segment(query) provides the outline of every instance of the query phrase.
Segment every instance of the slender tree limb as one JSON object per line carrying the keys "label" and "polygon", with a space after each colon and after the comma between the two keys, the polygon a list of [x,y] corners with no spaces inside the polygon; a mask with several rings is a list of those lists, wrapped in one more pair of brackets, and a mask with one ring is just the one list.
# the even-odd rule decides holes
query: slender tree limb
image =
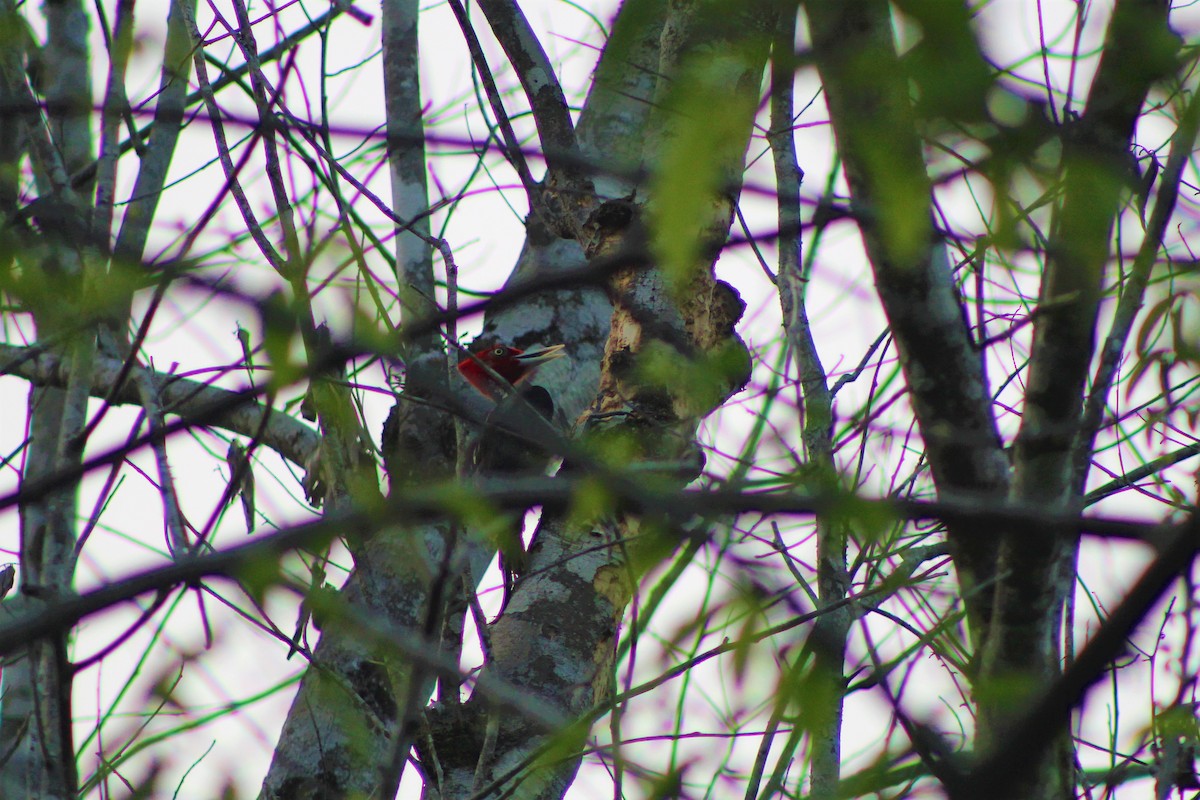
{"label": "slender tree limb", "polygon": [[[185,559],[114,582],[82,595],[66,598],[40,611],[26,613],[0,625],[0,653],[11,653],[34,638],[67,631],[89,616],[146,594],[195,583],[205,578],[223,577],[238,581],[244,580],[246,570],[299,548],[314,548],[344,533],[348,525],[361,533],[370,527],[390,524],[368,513],[336,514],[226,550]],[[405,656],[439,673],[450,672],[461,677],[460,666],[439,653],[429,640],[409,629],[389,627],[387,623],[356,612],[351,605],[325,610],[369,638],[386,642],[402,651]],[[495,701],[528,717],[539,729],[554,730],[569,722],[543,706],[531,703],[515,688],[492,677],[477,679],[476,687]]]}
{"label": "slender tree limb", "polygon": [[[426,157],[418,49],[419,7],[417,0],[385,0],[382,6],[383,63],[388,160],[392,197],[391,208],[398,218],[411,221],[408,226],[396,226],[395,249],[395,272],[401,307],[401,325],[436,314],[436,284],[432,253]],[[405,347],[407,369],[419,380],[431,380],[436,384],[444,384],[436,376],[442,373],[428,362],[439,361],[444,349],[435,330],[409,341]]]}
{"label": "slender tree limb", "polygon": [[[263,433],[262,443],[302,468],[318,446],[318,435],[313,429],[288,415],[273,412],[244,398],[243,394],[139,367],[133,367],[134,381],[126,381],[114,392],[123,369],[122,361],[101,356],[96,359],[90,390],[92,397],[107,398],[118,404],[143,404],[136,384],[137,376],[143,376],[155,386],[165,412],[206,425],[220,427],[243,436],[252,437],[261,428],[264,412],[271,417]],[[0,343],[0,374],[17,375],[37,385],[62,386],[65,382],[62,359],[58,355],[34,348],[24,348]],[[226,410],[213,417],[212,408],[225,406]]]}
{"label": "slender tree limb", "polygon": [[47,73],[44,77],[44,90],[51,137],[56,144],[66,170],[73,173],[94,158],[90,113],[92,98],[87,16],[81,1],[59,2],[46,7],[47,39],[43,62]]}
{"label": "slender tree limb", "polygon": [[[183,4],[188,4],[194,14],[195,0],[171,0],[163,49],[161,76],[152,125],[138,133],[138,140],[147,141],[140,153],[140,162],[136,179],[122,219],[113,252],[119,262],[139,262],[143,257],[150,228],[155,216],[182,127],[190,70],[190,38],[186,28]],[[131,138],[121,145],[122,154],[135,139]],[[214,91],[221,89],[219,79],[214,86]]]}
{"label": "slender tree limb", "polygon": [[[81,249],[87,244],[90,219],[86,204],[66,184],[66,174],[92,156],[90,118],[91,92],[86,17],[80,1],[71,0],[46,7],[47,39],[44,49],[46,118],[25,116],[34,180],[39,192],[38,222],[49,234],[46,247],[27,256],[28,268],[45,270],[49,277],[67,288],[65,304],[76,305],[96,268],[81,259]],[[72,797],[79,791],[72,730],[72,677],[65,635],[30,641],[8,687],[25,717],[14,730],[13,754],[0,771],[0,788],[4,793]],[[95,330],[88,328],[64,338],[66,314],[44,303],[32,310],[39,337],[45,342],[54,342],[64,360],[64,388],[32,386],[29,395],[29,440],[18,491],[51,477],[78,472],[85,443],[87,391],[96,344]],[[52,490],[30,498],[20,506],[22,592],[43,605],[70,592],[76,561],[78,482],[59,482]],[[18,54],[6,62],[5,77],[16,96],[31,99],[24,75],[10,73],[7,67],[20,67]]]}
{"label": "slender tree limb", "polygon": [[105,97],[101,114],[101,135],[96,184],[96,198],[91,221],[91,233],[94,238],[107,244],[112,222],[117,162],[119,154],[118,142],[121,122],[128,110],[128,102],[124,85],[126,71],[133,44],[133,0],[120,0],[117,5],[115,22],[110,36],[105,32],[109,50],[109,70]]}
{"label": "slender tree limb", "polygon": [[1158,474],[1167,468],[1183,461],[1200,455],[1200,444],[1193,444],[1163,455],[1129,471],[1115,479],[1100,486],[1085,495],[1083,504],[1091,505],[1123,490],[1137,482]]}
{"label": "slender tree limb", "polygon": [[[166,450],[166,441],[158,435],[151,443],[159,478],[159,490],[163,504],[165,527],[168,533],[168,548],[174,557],[182,557],[189,551],[185,528],[177,493]],[[141,370],[134,374],[140,405],[145,409],[146,419],[152,436],[161,432],[164,422],[162,405],[159,401],[154,380],[147,371]]]}
{"label": "slender tree limb", "polygon": [[[191,41],[193,65],[214,134],[214,141],[225,177],[227,189],[232,195],[253,240],[272,267],[281,275],[287,275],[286,261],[267,237],[256,216],[238,178],[239,169],[234,167],[222,121],[222,115],[215,99],[215,91],[209,79],[204,54],[204,43],[196,22],[193,10],[186,6],[180,6]],[[265,109],[259,113],[266,113]]]}
{"label": "slender tree limb", "polygon": [[[259,115],[259,130],[263,146],[265,169],[275,206],[275,215],[282,229],[284,252],[286,256],[285,270],[281,274],[292,284],[297,300],[304,299],[303,308],[309,308],[306,277],[295,220],[295,216],[287,186],[282,173],[274,114],[274,107],[282,88],[270,87],[258,59],[257,44],[244,0],[232,0],[238,26],[232,36],[242,54],[248,68],[255,108]],[[310,332],[313,327],[310,323],[307,327]],[[216,106],[209,105],[210,110]]]}
{"label": "slender tree limb", "polygon": [[[1128,150],[1134,127],[1150,87],[1163,73],[1134,63],[1161,64],[1163,43],[1156,34],[1167,31],[1167,3],[1160,0],[1121,0],[1115,7],[1103,56],[1082,118],[1064,144],[1065,181],[1064,195],[1041,289],[1028,375],[1028,387],[1021,427],[1014,443],[1014,494],[1019,498],[1061,503],[1075,482],[1072,450],[1083,410],[1083,389],[1094,348],[1095,323],[1102,290],[1103,275],[1120,196],[1130,168]],[[1165,214],[1174,203],[1170,193],[1160,198]],[[1128,302],[1141,305],[1136,287]],[[1098,402],[1106,402],[1106,390]]]}
{"label": "slender tree limb", "polygon": [[[176,128],[182,120],[182,111],[204,100],[204,90],[187,93],[187,61],[191,61],[192,47],[184,22],[186,14],[195,15],[195,0],[171,0],[172,4],[168,20],[167,40],[164,51],[164,73],[153,123],[143,126],[136,135],[121,142],[119,152],[123,155],[133,149],[137,142],[151,141],[149,152],[153,152],[154,126],[163,121]],[[365,25],[370,23],[371,17],[347,2],[339,0],[332,8],[286,36],[260,56],[260,63],[265,64],[277,60],[293,50],[310,36],[326,28],[336,18],[345,12]],[[226,71],[209,86],[214,94],[235,83],[248,72],[249,66],[244,63]],[[70,176],[70,186],[77,188],[91,182],[95,176],[99,161],[93,161]],[[163,157],[168,164],[171,158],[166,143],[178,137],[168,132],[160,140],[164,146]],[[150,198],[154,193],[134,190],[134,198]],[[147,217],[139,220],[137,226],[148,225],[154,217],[152,210]],[[163,180],[148,175],[146,190]],[[171,20],[177,17],[179,28],[173,28]],[[178,88],[184,92],[177,101],[175,92]],[[131,231],[130,245],[138,238]],[[169,81],[172,91],[165,90]],[[179,59],[168,61],[173,55]],[[34,102],[29,108],[38,108]],[[159,109],[164,112],[160,120]],[[184,3],[189,10],[184,13]]]}
{"label": "slender tree limb", "polygon": [[[992,412],[981,353],[973,346],[944,245],[935,240],[931,214],[931,189],[904,71],[895,50],[890,7],[882,0],[855,3],[805,3],[815,57],[879,296],[888,318],[939,495],[994,498],[1007,492],[1009,467]],[[972,538],[952,524],[949,531],[974,633],[984,632],[991,613],[989,598],[972,587],[991,582],[997,550],[996,543]]]}
{"label": "slender tree limb", "polygon": [[1105,675],[1109,664],[1126,650],[1128,639],[1177,578],[1194,563],[1200,543],[1200,524],[1196,515],[1186,522],[1175,527],[1167,544],[1101,626],[1064,673],[1040,692],[1034,703],[1022,707],[1015,722],[1002,738],[986,753],[969,775],[970,793],[961,795],[961,800],[990,800],[1011,797],[1036,776],[1037,755],[1047,750],[1069,721],[1070,713],[1082,703],[1087,690]]}
{"label": "slender tree limb", "polygon": [[[1129,150],[1137,122],[1152,85],[1174,69],[1178,41],[1168,26],[1169,3],[1164,0],[1120,0],[1113,8],[1103,52],[1082,116],[1064,133],[1062,201],[1053,223],[1034,322],[1021,423],[1012,448],[1012,499],[1049,508],[1078,509],[1081,497],[1077,442],[1093,443],[1093,433],[1083,433],[1086,382],[1095,348],[1096,326],[1104,289],[1104,277],[1124,188],[1134,177]],[[1048,683],[1060,669],[1062,614],[1067,595],[1075,590],[1074,545],[1068,533],[1045,529],[1041,539],[1002,538],[994,617],[979,656],[977,748],[987,749],[997,742],[1031,693]],[[1074,784],[1074,759],[1065,728],[1059,728],[1055,746],[1040,752],[1042,768],[1027,771],[1023,789],[1032,797],[1063,797]]]}
{"label": "slender tree limb", "polygon": [[[512,0],[479,0],[479,5],[520,81],[530,106],[540,139],[541,148],[552,171],[573,171],[573,165],[578,163],[579,153],[569,108],[559,81],[547,55],[517,3]],[[563,162],[558,159],[560,152],[571,158]]]}
{"label": "slender tree limb", "polygon": [[484,86],[485,92],[503,139],[506,158],[517,173],[519,179],[525,190],[531,214],[542,208],[538,185],[531,174],[488,64],[470,20],[460,0],[448,0],[469,49],[474,66]]}
{"label": "slender tree limb", "polygon": [[[795,229],[798,234],[779,239],[779,263],[776,277],[788,345],[798,368],[802,403],[802,439],[809,468],[831,481],[836,472],[832,452],[833,420],[832,395],[808,320],[801,251],[800,222],[801,210],[800,193],[803,171],[798,163],[793,132],[794,118],[795,47],[797,7],[787,3],[780,15],[773,42],[771,70],[769,142],[774,163],[778,195],[778,229]],[[816,624],[813,670],[821,673],[822,684],[831,690],[815,694],[824,708],[812,712],[821,725],[809,731],[812,750],[811,791],[817,797],[834,797],[840,776],[844,694],[840,689],[843,680],[844,656],[851,618],[848,608],[824,614]],[[827,516],[817,518],[817,589],[822,607],[837,604],[845,597],[848,587],[846,527]],[[771,739],[764,736],[763,762]],[[777,713],[786,707],[782,691]],[[791,681],[799,680],[799,674],[787,671]]]}
{"label": "slender tree limb", "polygon": [[1183,172],[1191,162],[1200,125],[1200,100],[1194,91],[1184,102],[1177,129],[1171,139],[1171,151],[1158,182],[1159,190],[1143,239],[1123,287],[1110,327],[1101,347],[1101,359],[1091,380],[1091,389],[1085,403],[1080,431],[1074,444],[1074,493],[1083,494],[1097,433],[1103,421],[1104,411],[1134,322],[1142,306],[1152,270],[1156,263],[1177,202]]}
{"label": "slender tree limb", "polygon": [[[163,590],[211,575],[237,577],[240,569],[299,548],[315,548],[324,537],[364,535],[370,528],[440,518],[455,514],[460,495],[453,484],[415,488],[394,494],[383,508],[331,513],[322,519],[263,536],[248,544],[175,562],[131,578],[118,580],[88,594],[59,599],[52,606],[0,627],[0,655],[11,652],[35,636],[67,630],[79,620],[147,592]],[[1163,553],[1178,545],[1182,534],[1195,535],[1193,522],[1179,524],[1108,517],[1073,517],[1047,515],[1038,508],[1021,509],[1004,504],[965,504],[955,501],[874,500],[854,497],[853,503],[872,517],[889,514],[903,519],[972,521],[981,537],[994,535],[995,529],[1069,526],[1081,534],[1141,540]],[[846,496],[796,493],[765,494],[722,490],[691,490],[655,492],[640,491],[635,496],[617,496],[616,510],[645,515],[666,515],[682,524],[695,517],[710,518],[741,513],[815,515],[846,507]],[[472,487],[479,500],[500,509],[521,509],[543,502],[550,511],[568,509],[579,491],[593,485],[590,477],[556,477],[485,479]],[[910,579],[914,564],[906,562],[897,574],[904,580]],[[1200,549],[1200,540],[1192,539],[1193,552]]]}

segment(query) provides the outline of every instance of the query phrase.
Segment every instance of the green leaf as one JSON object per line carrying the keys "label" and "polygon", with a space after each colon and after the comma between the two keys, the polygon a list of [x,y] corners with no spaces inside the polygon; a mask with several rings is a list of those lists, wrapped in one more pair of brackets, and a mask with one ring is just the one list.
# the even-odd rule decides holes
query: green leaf
{"label": "green leaf", "polygon": [[737,52],[720,56],[710,53],[691,59],[680,71],[666,102],[671,118],[671,132],[661,148],[651,187],[649,212],[652,254],[674,289],[685,289],[693,272],[705,264],[706,249],[714,246],[708,237],[723,234],[728,221],[727,196],[742,165],[749,130],[757,108],[757,89],[729,92],[730,73],[742,68],[743,60]]}
{"label": "green leaf", "polygon": [[263,349],[272,370],[271,386],[272,392],[289,385],[300,379],[304,373],[304,365],[293,357],[296,343],[297,324],[295,315],[282,292],[277,291],[270,294],[260,305],[263,333]]}
{"label": "green leaf", "polygon": [[987,96],[995,76],[984,60],[971,22],[968,4],[941,0],[897,0],[894,4],[919,31],[920,39],[904,57],[904,63],[916,93],[916,107],[921,116],[947,118],[962,122],[987,120]]}
{"label": "green leaf", "polygon": [[615,503],[614,494],[598,479],[588,478],[579,482],[572,494],[569,515],[570,521],[568,527],[572,529],[587,527],[595,524],[596,521],[612,513]]}
{"label": "green leaf", "polygon": [[683,413],[699,414],[719,405],[727,395],[730,386],[743,386],[749,374],[750,366],[746,349],[738,342],[727,341],[707,352],[700,353],[689,359],[681,355],[678,351],[659,341],[652,341],[640,352],[637,364],[639,380],[645,384],[667,388],[676,400],[684,401],[689,408],[679,410]]}
{"label": "green leaf", "polygon": [[282,583],[282,576],[279,556],[269,553],[248,557],[238,566],[235,576],[246,592],[260,604],[264,603],[267,591]]}

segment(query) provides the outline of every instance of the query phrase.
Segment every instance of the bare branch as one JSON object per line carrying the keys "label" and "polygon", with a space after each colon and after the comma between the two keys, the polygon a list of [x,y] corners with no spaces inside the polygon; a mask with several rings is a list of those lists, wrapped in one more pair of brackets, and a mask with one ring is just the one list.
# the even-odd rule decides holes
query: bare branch
{"label": "bare branch", "polygon": [[[148,132],[149,138],[140,154],[140,166],[114,247],[114,255],[119,261],[133,262],[142,260],[148,235],[155,215],[182,126],[191,61],[191,45],[185,22],[184,3],[194,9],[196,0],[171,0],[164,45],[160,83],[156,102],[154,122],[148,131],[138,132],[137,139],[144,141]],[[122,144],[121,153],[134,138]]]}
{"label": "bare branch", "polygon": [[[523,87],[538,130],[541,148],[552,171],[572,171],[572,166],[579,163],[579,154],[569,108],[556,74],[547,55],[517,3],[512,0],[480,0],[479,4]],[[560,153],[570,157],[564,164],[558,157]]]}
{"label": "bare branch", "polygon": [[[889,4],[873,1],[853,4],[812,2],[806,5],[816,59],[879,294],[890,324],[938,490],[944,496],[998,497],[1007,491],[1009,466],[991,409],[981,353],[972,345],[944,244],[935,241],[930,210],[931,190],[903,71],[895,51]],[[964,540],[955,560],[972,607],[973,628],[977,633],[990,613],[987,598],[970,590],[976,582],[989,582],[996,553],[995,543]],[[883,141],[889,142],[886,162],[873,156]],[[951,538],[958,541],[960,532],[951,526]]]}
{"label": "bare branch", "polygon": [[539,197],[539,188],[528,167],[487,61],[465,9],[460,0],[449,0],[449,4],[462,31],[471,54],[472,61],[483,83],[488,100],[504,140],[506,158],[517,173],[526,194],[531,214],[543,207]]}
{"label": "bare branch", "polygon": [[1086,401],[1079,433],[1074,444],[1074,491],[1081,494],[1085,484],[1097,433],[1103,421],[1104,410],[1135,319],[1142,306],[1147,286],[1176,206],[1183,173],[1192,159],[1194,145],[1200,126],[1200,101],[1194,93],[1185,99],[1178,126],[1171,141],[1171,151],[1164,169],[1158,180],[1159,190],[1145,234],[1128,276],[1125,280],[1109,331],[1102,344],[1101,359],[1091,382],[1091,390]]}
{"label": "bare branch", "polygon": [[[248,403],[240,393],[135,366],[131,371],[136,380],[146,379],[155,387],[165,412],[208,426],[215,426],[243,436],[252,437],[262,428],[263,444],[302,468],[318,446],[318,435],[312,428],[285,414],[272,411],[252,402]],[[62,386],[64,380],[62,360],[59,356],[39,349],[0,344],[0,374],[18,375],[37,385]],[[97,357],[92,375],[91,395],[119,404],[141,404],[142,400],[134,383],[127,381],[118,386],[117,381],[122,373],[122,362],[114,358]],[[228,409],[213,417],[212,409],[223,406]],[[264,413],[270,415],[266,427],[262,427]]]}

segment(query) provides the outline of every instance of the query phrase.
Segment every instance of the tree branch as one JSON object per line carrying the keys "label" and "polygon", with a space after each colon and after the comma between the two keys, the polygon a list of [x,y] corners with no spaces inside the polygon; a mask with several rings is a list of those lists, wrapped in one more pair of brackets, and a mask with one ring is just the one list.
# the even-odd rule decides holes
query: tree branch
{"label": "tree branch", "polygon": [[[134,366],[131,373],[149,381],[156,389],[164,412],[207,426],[219,427],[242,436],[253,437],[262,429],[262,443],[302,468],[315,450],[319,441],[317,433],[305,424],[287,415],[248,401],[239,393],[191,380]],[[0,375],[15,375],[41,386],[65,386],[66,377],[62,358],[37,347],[20,347],[0,343]],[[117,359],[98,356],[95,361],[90,390],[93,397],[108,399],[113,403],[142,405],[135,380],[127,380],[117,387],[116,382],[122,371],[122,362]],[[214,416],[211,410],[222,405],[228,408]],[[267,426],[262,427],[263,414],[270,414]]]}
{"label": "tree branch", "polygon": [[1101,427],[1108,398],[1135,319],[1142,306],[1152,270],[1155,265],[1176,205],[1183,172],[1192,159],[1194,146],[1200,127],[1200,98],[1194,92],[1185,102],[1176,131],[1171,140],[1171,151],[1164,169],[1158,179],[1159,192],[1141,244],[1122,289],[1109,331],[1103,342],[1100,362],[1091,381],[1092,387],[1085,404],[1079,434],[1074,444],[1074,493],[1081,494],[1085,486],[1097,433]]}
{"label": "tree branch", "polygon": [[[579,152],[568,105],[557,76],[545,52],[517,3],[512,0],[479,0],[479,5],[520,81],[531,109],[538,131],[541,147],[551,170],[574,172],[574,165],[579,164]],[[560,154],[570,157],[565,163],[558,158]]]}
{"label": "tree branch", "polygon": [[[889,5],[881,0],[856,3],[806,3],[815,57],[879,296],[890,324],[937,488],[943,497],[1000,497],[1007,491],[1009,467],[992,412],[981,353],[972,344],[944,245],[935,239],[930,208],[932,195],[904,70],[895,50]],[[986,593],[971,590],[975,585],[990,582],[996,554],[996,543],[972,538],[952,524],[949,531],[974,633],[985,630],[991,607]]]}
{"label": "tree branch", "polygon": [[472,61],[484,85],[486,95],[503,137],[506,157],[516,172],[525,190],[530,211],[535,214],[540,208],[538,184],[530,172],[522,151],[483,51],[465,9],[459,0],[448,0],[468,47]]}

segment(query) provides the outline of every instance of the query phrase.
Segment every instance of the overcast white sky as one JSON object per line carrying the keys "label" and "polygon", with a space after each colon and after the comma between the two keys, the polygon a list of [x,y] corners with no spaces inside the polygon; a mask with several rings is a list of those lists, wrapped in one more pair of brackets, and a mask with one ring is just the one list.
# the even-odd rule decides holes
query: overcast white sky
{"label": "overcast white sky", "polygon": [[[156,630],[150,625],[102,664],[81,675],[76,693],[81,745],[96,713],[126,691],[125,709],[146,708],[152,685],[174,678],[169,672],[181,654],[196,655],[175,692],[188,706],[212,708],[268,691],[302,669],[300,660],[283,661],[283,648],[243,622],[210,596],[203,605],[216,640],[206,652],[195,593],[180,598],[151,660],[137,664]],[[292,695],[286,689],[174,740],[163,786],[176,786],[196,756],[213,747],[187,779],[179,797],[208,797],[228,777],[246,797],[255,794]],[[826,367],[833,373],[852,367],[883,327],[855,230],[847,224],[831,227],[814,284],[811,314]],[[80,590],[162,562],[165,541],[152,460],[144,453],[132,459],[146,474],[127,469],[80,562]],[[183,372],[236,363],[241,357],[235,331],[239,324],[256,331],[253,309],[225,307],[184,291],[172,293],[146,345],[157,369]],[[474,193],[448,223],[443,234],[454,249],[464,287],[493,289],[505,279],[523,240],[521,191]],[[462,138],[482,135],[465,49],[448,7],[433,3],[422,16],[423,90],[438,135]],[[382,86],[377,59],[354,69],[378,49],[379,19],[370,28],[344,16],[332,27],[329,50],[330,80],[330,122],[342,129],[372,130],[382,122]],[[565,2],[527,0],[521,3],[560,72],[569,97],[581,102],[603,35],[589,14]],[[194,525],[203,526],[225,486],[224,441],[205,432],[175,439],[169,448],[185,512]],[[779,312],[773,289],[748,251],[724,255],[718,273],[739,289],[749,306],[741,330],[752,347],[767,352],[778,340]],[[996,62],[1011,65],[1038,47],[1035,5],[1024,0],[992,3],[981,17],[981,31]],[[156,244],[168,252],[222,187],[219,168],[211,166],[166,194]],[[712,697],[688,710],[695,724],[719,728],[721,709],[766,701],[769,685],[735,682],[716,665],[696,675],[693,698]],[[279,460],[266,457],[256,468],[261,531],[312,514],[298,499],[300,487]],[[143,0],[137,7],[141,49],[130,73],[130,96],[145,97],[156,85],[166,1]],[[1146,556],[1129,546],[1092,545],[1084,567],[1090,584],[1106,602],[1118,596]],[[819,98],[799,121],[797,137],[810,197],[819,193],[832,160],[823,108]],[[0,453],[15,453],[24,437],[25,383],[0,377]],[[867,754],[878,741],[880,700],[861,693],[849,705],[846,752]],[[928,690],[910,693],[912,709],[951,724],[945,671],[934,663],[916,673]],[[134,609],[116,610],[80,627],[76,657],[92,653],[137,616]],[[181,176],[211,159],[211,132],[196,123],[177,155],[176,174]],[[476,160],[469,155],[434,157],[433,178],[450,193],[458,191]],[[659,733],[674,712],[665,696],[644,700],[645,719],[627,721],[626,735]],[[710,436],[738,442],[753,409],[734,406],[705,428]],[[126,438],[137,412],[113,410],[95,442],[99,448]],[[707,589],[702,563],[679,593],[678,612],[663,616],[664,632],[696,606],[687,595]],[[590,763],[569,796],[583,798],[610,791],[602,768]],[[265,290],[272,278],[264,267],[230,264],[241,287]],[[216,542],[229,545],[245,540],[244,523],[235,507],[220,526]],[[0,513],[0,546],[15,559],[18,537],[16,513]],[[1074,3],[1045,3],[1046,29],[1064,31]],[[703,764],[719,760],[724,744],[703,741],[681,745]],[[315,92],[320,65],[308,45],[298,65],[309,92]],[[376,437],[390,401],[385,395],[368,396],[369,429]],[[332,323],[343,321],[348,295],[335,288],[322,304]],[[876,489],[899,464],[903,453],[876,453]],[[245,227],[231,202],[212,229],[237,234]],[[1105,4],[1096,3],[1083,42],[1094,46],[1103,29]],[[7,318],[6,341],[20,343],[33,333],[27,321]],[[748,181],[767,188],[771,184],[769,159],[761,158],[749,170]],[[295,619],[287,597],[273,597],[268,605],[285,628]],[[774,212],[766,200],[749,194],[743,206],[752,221]],[[298,3],[278,15],[280,30],[291,31],[304,22]],[[89,517],[103,474],[87,481],[80,512]],[[111,742],[142,723],[132,715],[105,728]],[[512,187],[513,176],[494,155],[487,160],[499,185]],[[817,93],[812,73],[799,76],[798,105]],[[16,488],[16,463],[0,471],[0,494]],[[1122,513],[1159,513],[1156,507],[1121,502],[1108,509]],[[607,26],[614,3],[588,3],[587,9]],[[1019,70],[1034,81],[1042,80],[1040,61],[1026,61]],[[513,83],[495,46],[488,48],[505,85]],[[1066,61],[1050,64],[1057,87],[1066,87]],[[386,170],[371,175],[373,189],[387,199]],[[262,50],[274,39],[270,22],[256,27]],[[267,206],[265,181],[250,182],[262,209]],[[1075,84],[1085,87],[1094,63],[1082,62]],[[289,105],[301,109],[299,82],[288,88]],[[105,65],[97,58],[95,82],[99,96]],[[417,796],[411,772],[400,796]],[[237,590],[223,585],[222,594],[245,606]],[[223,378],[222,385],[240,385],[244,372]],[[754,140],[749,158],[760,157],[765,143]],[[362,200],[355,206],[388,227]],[[1178,16],[1180,27],[1187,29],[1198,15]],[[327,7],[319,1],[306,4],[315,16]],[[348,151],[356,142],[345,136],[337,142]],[[201,27],[212,15],[202,2]],[[232,20],[227,1],[215,5]],[[974,207],[964,203],[963,225]],[[358,4],[377,15],[375,3]],[[644,656],[647,671],[659,663]],[[224,96],[234,110],[233,90]],[[752,753],[755,742],[737,746]],[[121,175],[131,180],[132,164]]]}

